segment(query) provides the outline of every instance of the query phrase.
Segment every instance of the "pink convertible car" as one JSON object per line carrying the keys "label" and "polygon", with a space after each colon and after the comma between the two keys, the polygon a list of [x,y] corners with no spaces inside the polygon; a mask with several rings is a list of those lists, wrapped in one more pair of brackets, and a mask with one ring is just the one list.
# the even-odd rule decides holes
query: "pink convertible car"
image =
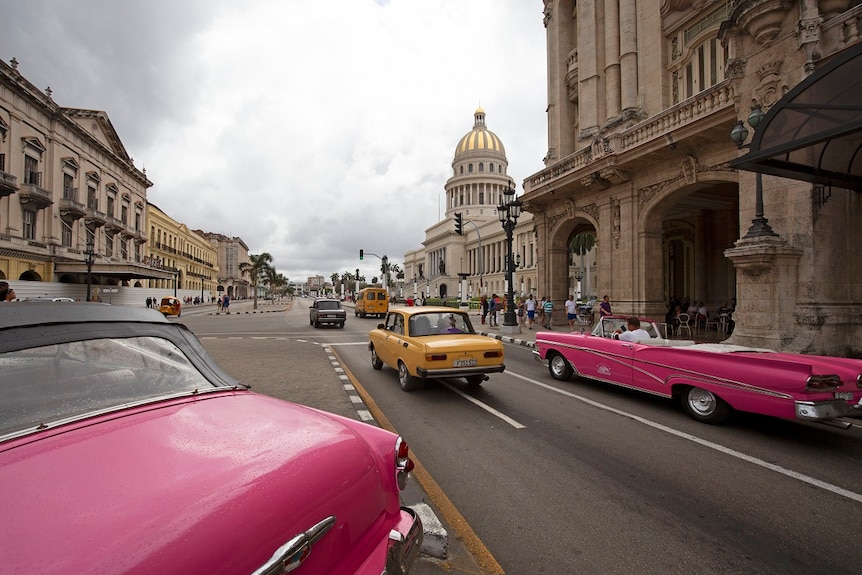
{"label": "pink convertible car", "polygon": [[575,375],[680,400],[687,413],[694,419],[707,423],[720,423],[734,410],[804,421],[819,422],[847,428],[852,424],[847,418],[862,417],[862,360],[774,352],[767,350],[721,344],[696,344],[693,340],[664,340],[655,322],[641,318],[641,325],[651,337],[629,342],[616,339],[613,334],[625,329],[626,317],[605,317],[590,334],[540,332],[536,334],[536,357],[547,362],[551,376],[559,380],[567,380]]}
{"label": "pink convertible car", "polygon": [[412,467],[406,444],[399,437],[380,428],[255,393],[222,372],[184,325],[168,322],[158,311],[85,304],[70,306],[18,303],[0,305],[0,569],[5,573],[273,574],[278,573],[372,575],[408,573],[419,552],[423,527],[413,511],[400,505],[399,497]]}

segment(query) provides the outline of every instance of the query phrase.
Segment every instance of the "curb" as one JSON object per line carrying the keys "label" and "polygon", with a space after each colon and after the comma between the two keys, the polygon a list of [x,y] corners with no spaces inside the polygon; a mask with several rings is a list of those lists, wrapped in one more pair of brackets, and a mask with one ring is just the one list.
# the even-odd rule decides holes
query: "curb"
{"label": "curb", "polygon": [[503,342],[510,343],[530,348],[535,348],[535,341],[526,340],[509,336],[500,335],[500,334],[492,332],[478,331],[479,334],[482,335],[503,341]]}

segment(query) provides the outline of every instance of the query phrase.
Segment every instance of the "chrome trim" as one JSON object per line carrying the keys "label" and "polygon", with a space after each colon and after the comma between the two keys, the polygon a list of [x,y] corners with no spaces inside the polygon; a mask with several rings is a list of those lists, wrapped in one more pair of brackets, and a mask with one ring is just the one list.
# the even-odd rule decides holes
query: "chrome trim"
{"label": "chrome trim", "polygon": [[822,401],[795,401],[796,418],[805,421],[814,421],[844,417],[857,417],[862,416],[862,400],[858,403],[852,405],[843,400],[826,400]]}
{"label": "chrome trim", "polygon": [[336,524],[336,517],[330,515],[306,531],[296,535],[279,547],[268,561],[252,573],[252,575],[273,575],[290,572],[298,568],[306,558],[310,555],[312,546],[324,536]]}
{"label": "chrome trim", "polygon": [[502,365],[484,367],[480,366],[465,368],[457,368],[435,369],[428,370],[420,367],[416,368],[417,377],[421,379],[426,379],[454,377],[465,377],[475,375],[480,375],[490,373],[502,373],[505,369],[505,365],[501,364]]}

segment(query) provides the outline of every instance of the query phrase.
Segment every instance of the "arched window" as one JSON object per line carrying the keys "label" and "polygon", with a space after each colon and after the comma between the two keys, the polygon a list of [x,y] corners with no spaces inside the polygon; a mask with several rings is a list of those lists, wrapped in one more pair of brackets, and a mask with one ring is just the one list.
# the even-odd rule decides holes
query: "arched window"
{"label": "arched window", "polygon": [[481,161],[478,165],[478,171],[481,173],[485,172],[484,171],[484,163],[481,163]]}
{"label": "arched window", "polygon": [[492,163],[490,164],[489,165],[489,172],[493,173],[494,171],[494,164]]}
{"label": "arched window", "polygon": [[473,164],[471,163],[469,164],[468,165],[468,173],[473,173]]}

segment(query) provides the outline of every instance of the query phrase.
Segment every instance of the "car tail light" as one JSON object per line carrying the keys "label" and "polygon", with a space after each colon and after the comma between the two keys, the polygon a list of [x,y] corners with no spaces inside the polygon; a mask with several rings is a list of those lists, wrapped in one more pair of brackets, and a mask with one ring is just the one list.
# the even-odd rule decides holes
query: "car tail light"
{"label": "car tail light", "polygon": [[862,374],[859,374],[857,377],[856,381],[857,383],[857,388],[858,388],[862,389]]}
{"label": "car tail light", "polygon": [[833,391],[841,385],[841,379],[836,375],[812,375],[807,379],[805,389],[806,392],[828,392]]}
{"label": "car tail light", "polygon": [[399,437],[396,442],[396,477],[399,488],[401,490],[405,489],[407,482],[409,472],[414,469],[414,463],[409,457],[409,449],[408,444]]}
{"label": "car tail light", "polygon": [[503,352],[498,350],[499,351],[488,351],[484,352],[484,357],[487,358],[496,358],[501,357],[503,356]]}
{"label": "car tail light", "polygon": [[446,360],[447,356],[444,352],[444,354],[438,354],[440,353],[436,354],[426,354],[426,361],[441,361]]}

